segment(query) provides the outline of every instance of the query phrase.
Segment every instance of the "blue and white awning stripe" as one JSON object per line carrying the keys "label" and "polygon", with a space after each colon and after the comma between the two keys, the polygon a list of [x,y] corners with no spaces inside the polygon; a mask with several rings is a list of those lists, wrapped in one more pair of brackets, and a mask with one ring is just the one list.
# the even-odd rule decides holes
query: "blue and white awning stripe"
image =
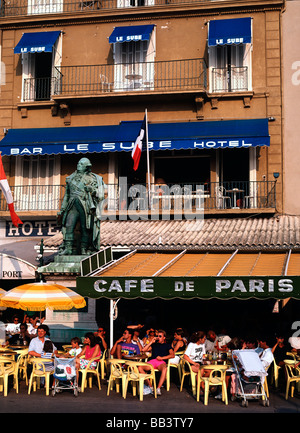
{"label": "blue and white awning stripe", "polygon": [[[107,152],[132,151],[141,124],[140,120],[130,122],[122,122],[118,125],[50,128],[22,129],[11,129],[0,143],[0,150],[3,155],[29,155],[86,153],[101,152]],[[253,119],[222,121],[211,121],[164,123],[148,123],[148,144],[150,150],[212,149],[227,148],[248,148],[258,146],[270,146],[270,139],[268,128],[268,119]]]}

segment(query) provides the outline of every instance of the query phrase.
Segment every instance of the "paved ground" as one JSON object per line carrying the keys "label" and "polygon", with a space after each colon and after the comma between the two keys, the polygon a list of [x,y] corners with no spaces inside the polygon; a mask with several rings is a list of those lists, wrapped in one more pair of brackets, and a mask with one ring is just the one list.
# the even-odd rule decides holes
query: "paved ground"
{"label": "paved ground", "polygon": [[[78,413],[91,413],[104,414],[98,419],[107,427],[107,423],[117,423],[118,419],[136,420],[141,419],[148,427],[150,422],[155,426],[159,418],[163,419],[170,418],[169,423],[176,427],[175,423],[182,423],[185,418],[192,417],[192,421],[186,420],[186,424],[192,422],[196,424],[200,421],[201,415],[207,413],[242,413],[246,414],[261,413],[300,413],[300,395],[295,392],[295,397],[286,401],[283,393],[270,389],[270,407],[264,407],[261,401],[249,401],[248,408],[241,407],[241,400],[231,402],[226,406],[222,402],[210,397],[208,406],[204,406],[203,401],[198,403],[192,396],[188,387],[181,392],[173,382],[168,393],[163,387],[161,396],[156,399],[151,395],[144,396],[144,401],[140,402],[137,397],[133,397],[130,390],[125,401],[120,395],[113,391],[107,396],[107,385],[103,382],[101,391],[97,389],[96,385],[75,397],[70,391],[65,391],[54,396],[46,396],[43,388],[28,395],[25,382],[21,381],[19,394],[16,394],[14,389],[10,388],[8,396],[3,398],[3,393],[0,394],[0,413],[3,418],[3,414],[26,413]],[[141,432],[143,422],[138,428]],[[177,422],[174,418],[180,418]],[[121,427],[116,425],[113,427]]]}

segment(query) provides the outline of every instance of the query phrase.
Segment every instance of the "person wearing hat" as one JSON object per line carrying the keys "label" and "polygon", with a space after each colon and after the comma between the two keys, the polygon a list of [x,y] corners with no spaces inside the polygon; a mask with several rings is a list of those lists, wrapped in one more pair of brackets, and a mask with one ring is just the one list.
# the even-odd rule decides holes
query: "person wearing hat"
{"label": "person wearing hat", "polygon": [[[104,200],[104,190],[106,186],[101,176],[91,172],[91,163],[89,159],[84,157],[79,160],[76,171],[66,178],[66,189],[61,208],[57,215],[58,221],[62,225],[63,241],[63,249],[58,253],[61,255],[67,255],[78,254],[85,255],[100,249],[100,228],[102,201]],[[77,251],[77,240],[74,234],[76,226],[79,221],[80,225],[80,246]]]}

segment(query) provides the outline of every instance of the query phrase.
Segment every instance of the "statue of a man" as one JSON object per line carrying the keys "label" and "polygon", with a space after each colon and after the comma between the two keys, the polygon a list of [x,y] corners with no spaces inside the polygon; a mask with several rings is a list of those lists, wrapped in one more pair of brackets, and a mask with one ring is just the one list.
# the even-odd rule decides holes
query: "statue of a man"
{"label": "statue of a man", "polygon": [[[84,255],[100,249],[100,227],[102,202],[104,199],[104,190],[106,186],[101,176],[91,172],[91,168],[92,164],[88,158],[81,158],[78,163],[76,171],[66,178],[66,189],[61,208],[57,218],[62,218],[63,248],[59,254],[64,255],[80,254]],[[79,251],[78,244],[75,237],[75,228],[78,222],[80,223]]]}

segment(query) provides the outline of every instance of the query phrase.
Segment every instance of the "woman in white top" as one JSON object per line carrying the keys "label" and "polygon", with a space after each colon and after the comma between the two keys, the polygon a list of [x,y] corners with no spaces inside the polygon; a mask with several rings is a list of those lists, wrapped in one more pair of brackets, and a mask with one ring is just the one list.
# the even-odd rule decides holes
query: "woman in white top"
{"label": "woman in white top", "polygon": [[206,352],[205,345],[206,336],[204,332],[202,331],[198,331],[194,333],[193,333],[190,340],[191,341],[188,345],[183,357],[186,360],[191,364],[191,367],[194,372],[197,373],[200,367],[200,364],[202,360],[203,356]]}

